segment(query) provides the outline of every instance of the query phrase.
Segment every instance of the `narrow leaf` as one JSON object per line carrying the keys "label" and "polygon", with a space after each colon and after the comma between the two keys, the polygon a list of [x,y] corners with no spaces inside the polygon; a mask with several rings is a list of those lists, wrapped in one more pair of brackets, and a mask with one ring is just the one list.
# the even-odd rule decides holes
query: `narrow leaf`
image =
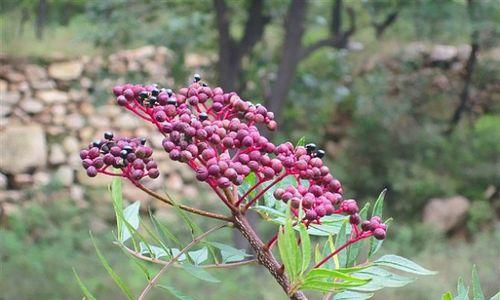
{"label": "narrow leaf", "polygon": [[83,282],[82,282],[75,269],[76,268],[72,268],[74,275],[81,290],[85,297],[89,300],[96,300],[96,299],[90,292]]}
{"label": "narrow leaf", "polygon": [[115,210],[116,220],[117,226],[118,240],[122,241],[122,228],[121,230],[122,224],[120,220],[123,218],[123,206],[122,185],[121,178],[117,177],[114,177],[110,187],[113,204],[114,212]]}
{"label": "narrow leaf", "polygon": [[130,300],[134,298],[129,288],[128,287],[119,276],[111,267],[109,263],[100,251],[92,235],[90,235],[93,244],[100,261],[108,273],[112,278],[118,286],[127,297]]}
{"label": "narrow leaf", "polygon": [[378,216],[381,218],[382,218],[383,206],[384,201],[387,190],[386,188],[384,189],[383,189],[376,201],[373,208],[372,213],[372,217],[374,216]]}
{"label": "narrow leaf", "polygon": [[464,281],[462,277],[459,277],[457,285],[457,297],[455,298],[459,298],[456,300],[466,300],[470,299],[468,297],[469,288],[465,286],[465,285]]}
{"label": "narrow leaf", "polygon": [[184,294],[178,290],[173,287],[165,285],[160,284],[156,286],[158,287],[165,290],[178,299],[183,300],[194,300],[191,297]]}
{"label": "narrow leaf", "polygon": [[252,255],[246,253],[245,250],[241,249],[237,249],[231,246],[224,244],[216,242],[211,242],[210,245],[214,246],[220,250],[221,256],[223,263],[227,263],[241,261],[248,257]]}
{"label": "narrow leaf", "polygon": [[442,297],[441,296],[441,300],[453,300],[453,296],[451,292],[452,291],[447,291],[449,292],[444,293]]}
{"label": "narrow leaf", "polygon": [[195,251],[190,251],[189,250],[188,255],[195,264],[196,265],[198,265],[202,263],[208,259],[208,251],[207,247],[204,247],[200,249]]}
{"label": "narrow leaf", "polygon": [[303,146],[301,147],[305,146],[305,140],[306,142],[305,136],[303,136],[297,141],[296,146],[296,147]]}
{"label": "narrow leaf", "polygon": [[437,272],[426,269],[408,259],[395,255],[386,255],[373,262],[374,266],[375,265],[390,267],[399,270],[415,274],[424,275],[432,275],[437,274]]}
{"label": "narrow leaf", "polygon": [[203,269],[197,266],[189,264],[181,264],[182,269],[183,269],[190,274],[197,278],[207,282],[216,283],[220,282],[220,280],[216,278],[212,275]]}
{"label": "narrow leaf", "polygon": [[477,270],[476,266],[474,264],[472,272],[472,296],[473,300],[483,300],[485,299],[484,296],[481,286]]}
{"label": "narrow leaf", "polygon": [[336,300],[364,300],[372,298],[374,294],[372,293],[364,293],[349,291],[344,291],[335,295],[333,299]]}
{"label": "narrow leaf", "polygon": [[370,279],[360,278],[341,272],[337,270],[333,270],[321,268],[322,269],[314,269],[309,272],[306,277],[304,283],[309,282],[307,281],[324,280],[342,279],[347,282],[361,282],[366,283],[371,280]]}
{"label": "narrow leaf", "polygon": [[304,224],[300,223],[299,228],[300,237],[301,241],[302,261],[302,265],[300,274],[302,274],[306,271],[309,266],[311,258],[311,243],[309,235],[307,232]]}
{"label": "narrow leaf", "polygon": [[[141,202],[137,201],[132,204],[126,207],[123,211],[123,218],[124,219],[120,218],[122,224],[121,239],[120,241],[123,243],[129,239],[132,235],[131,231],[133,227],[133,229],[137,230],[139,226],[139,213],[140,203]],[[129,224],[131,226],[122,226],[125,222]]]}
{"label": "narrow leaf", "polygon": [[[345,244],[347,241],[347,236],[346,232],[347,222],[344,222],[339,232],[336,237],[335,243],[335,247],[338,248]],[[337,257],[338,261],[339,267],[346,267],[347,258],[347,254],[346,251],[341,251],[335,255]]]}

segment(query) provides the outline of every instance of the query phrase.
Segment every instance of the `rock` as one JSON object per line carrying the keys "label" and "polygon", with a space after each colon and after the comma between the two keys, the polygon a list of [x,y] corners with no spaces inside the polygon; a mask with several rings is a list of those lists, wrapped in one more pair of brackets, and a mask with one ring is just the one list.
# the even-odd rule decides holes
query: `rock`
{"label": "rock", "polygon": [[22,101],[21,101],[19,105],[22,110],[29,114],[35,114],[39,113],[43,111],[44,105],[38,101],[37,101],[33,99],[29,98]]}
{"label": "rock", "polygon": [[4,103],[9,105],[13,105],[19,102],[21,95],[18,91],[13,91],[9,92],[6,92],[2,94],[1,103]]}
{"label": "rock", "polygon": [[132,130],[140,126],[141,124],[139,118],[135,117],[130,114],[120,114],[113,122],[113,126],[118,129],[123,130]]}
{"label": "rock", "polygon": [[0,93],[2,93],[2,94],[6,92],[7,92],[8,88],[8,82],[4,80],[0,79]]}
{"label": "rock", "polygon": [[20,174],[15,174],[12,178],[12,187],[14,187],[16,189],[25,189],[33,185],[34,181],[33,175],[22,173]]}
{"label": "rock", "polygon": [[102,175],[104,174],[98,174],[97,177],[88,177],[83,167],[79,167],[77,170],[77,181],[83,185],[93,187],[107,187],[112,181],[112,176]]}
{"label": "rock", "polygon": [[48,71],[49,75],[56,80],[60,80],[65,81],[78,79],[81,75],[83,70],[83,64],[79,61],[70,61],[68,62],[53,63],[49,66]]}
{"label": "rock", "polygon": [[31,83],[31,86],[36,90],[51,90],[56,88],[56,83],[52,80],[44,80],[42,81],[38,81]]}
{"label": "rock", "polygon": [[1,76],[2,75],[8,82],[15,83],[25,81],[25,78],[23,74],[14,70],[11,68],[3,68]]}
{"label": "rock", "polygon": [[0,103],[0,116],[3,118],[7,116],[12,113],[12,107],[9,105],[3,104],[5,103]]}
{"label": "rock", "polygon": [[38,125],[29,125],[27,126],[13,125],[8,127],[0,133],[0,145],[2,145],[2,155],[0,155],[0,170],[6,173],[15,174],[32,169],[45,166],[47,157],[47,149],[45,137],[45,134],[42,127]]}
{"label": "rock", "polygon": [[184,186],[183,181],[180,175],[176,173],[171,173],[166,180],[165,186],[166,186],[167,191],[173,190],[174,191],[178,191],[182,190],[183,186]]}
{"label": "rock", "polygon": [[86,91],[81,90],[71,89],[68,93],[71,100],[75,102],[80,102],[88,97],[88,95]]}
{"label": "rock", "polygon": [[33,181],[36,186],[43,186],[49,184],[51,180],[51,177],[49,173],[44,171],[38,171],[33,174]]}
{"label": "rock", "polygon": [[53,165],[57,165],[62,164],[64,163],[66,159],[66,155],[64,152],[64,148],[59,144],[53,144],[50,148],[49,163]]}
{"label": "rock", "polygon": [[63,186],[67,187],[72,185],[74,181],[74,173],[73,169],[67,166],[60,166],[54,174],[54,179],[58,182],[62,184]]}
{"label": "rock", "polygon": [[423,217],[423,222],[431,225],[440,232],[446,233],[456,228],[464,221],[470,206],[470,201],[466,198],[462,196],[455,196],[448,198],[434,198],[429,200],[424,208]]}
{"label": "rock", "polygon": [[46,70],[42,67],[38,65],[32,64],[28,64],[24,66],[24,71],[29,82],[47,78],[47,74]]}
{"label": "rock", "polygon": [[449,63],[457,56],[458,52],[457,48],[453,46],[443,45],[436,45],[431,51],[430,55],[430,59],[432,63]]}
{"label": "rock", "polygon": [[66,128],[74,130],[77,130],[83,128],[85,124],[85,120],[80,114],[74,113],[73,114],[67,115],[64,122]]}
{"label": "rock", "polygon": [[45,103],[47,104],[64,103],[68,101],[69,101],[69,99],[68,94],[62,91],[53,89],[54,90],[48,90],[38,91],[36,94],[36,98],[40,99],[41,100]]}
{"label": "rock", "polygon": [[6,189],[8,185],[8,181],[7,176],[1,173],[0,174],[0,190],[2,190]]}
{"label": "rock", "polygon": [[75,137],[71,136],[66,136],[68,137],[65,137],[62,144],[66,153],[68,154],[77,153],[80,149],[80,143]]}
{"label": "rock", "polygon": [[88,207],[88,202],[86,202],[84,197],[85,193],[84,194],[84,189],[79,185],[72,184],[70,187],[70,196],[73,201],[75,201],[76,204],[78,208],[84,208]]}
{"label": "rock", "polygon": [[4,190],[6,191],[1,191],[0,195],[0,199],[3,199],[2,203],[3,202],[19,203],[23,198],[23,193],[22,191],[14,190]]}

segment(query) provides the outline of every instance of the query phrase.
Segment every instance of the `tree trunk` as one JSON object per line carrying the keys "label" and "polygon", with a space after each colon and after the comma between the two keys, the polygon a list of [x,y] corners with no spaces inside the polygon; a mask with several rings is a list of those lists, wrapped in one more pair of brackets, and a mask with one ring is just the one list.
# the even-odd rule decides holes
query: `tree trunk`
{"label": "tree trunk", "polygon": [[282,49],[281,58],[277,74],[276,80],[272,88],[270,97],[267,102],[267,108],[275,113],[276,119],[280,119],[283,106],[287,96],[289,89],[293,82],[300,59],[302,37],[304,32],[304,22],[306,13],[307,3],[305,0],[293,0],[289,8],[285,21],[286,32]]}
{"label": "tree trunk", "polygon": [[[287,295],[290,289],[290,283],[281,265],[273,255],[271,251],[266,249],[265,245],[256,233],[247,219],[246,216],[235,212],[233,215],[235,219],[234,226],[245,238],[256,253],[256,257],[261,265],[262,265],[267,269],[280,285]],[[302,292],[298,291],[288,296],[294,300],[307,300],[307,297]]]}
{"label": "tree trunk", "polygon": [[37,39],[41,40],[43,38],[43,34],[46,21],[47,9],[47,4],[46,0],[39,0],[37,11],[36,24],[35,22],[36,29],[35,27],[36,35]]}

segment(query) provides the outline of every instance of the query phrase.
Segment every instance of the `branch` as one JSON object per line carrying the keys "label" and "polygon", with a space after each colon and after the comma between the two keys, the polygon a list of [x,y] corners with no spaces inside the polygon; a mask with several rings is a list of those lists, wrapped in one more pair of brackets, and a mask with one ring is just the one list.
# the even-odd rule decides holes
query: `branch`
{"label": "branch", "polygon": [[217,25],[221,47],[229,49],[233,49],[235,45],[235,41],[231,38],[229,30],[229,19],[227,6],[225,0],[214,0],[214,6],[216,13],[216,17]]}
{"label": "branch", "polygon": [[137,187],[145,192],[151,196],[169,205],[179,207],[179,208],[188,212],[211,218],[225,221],[229,222],[233,222],[233,219],[231,217],[210,212],[199,209],[192,207],[180,204],[176,204],[171,200],[158,194],[155,192],[147,188],[138,182],[132,181]]}
{"label": "branch", "polygon": [[[230,268],[237,267],[254,263],[258,262],[257,259],[250,259],[252,260],[248,260],[230,263],[215,264],[199,265],[198,266],[198,267],[206,269],[223,268]],[[162,265],[166,265],[170,262],[168,261],[162,260],[146,256],[127,247],[123,245],[122,244],[122,248],[130,254],[139,259],[152,263]],[[180,264],[177,263],[173,265],[176,267],[180,267]]]}
{"label": "branch", "polygon": [[242,57],[248,54],[256,43],[260,40],[263,34],[264,29],[267,24],[271,19],[268,15],[264,15],[263,10],[263,0],[253,0],[250,5],[248,13],[248,17],[247,21],[245,25],[244,34],[241,40],[238,45],[239,53],[241,57]]}
{"label": "branch", "polygon": [[375,29],[376,33],[376,37],[378,38],[382,37],[383,34],[388,27],[395,22],[399,14],[399,9],[388,14],[382,22],[378,22],[372,21],[372,25]]}
{"label": "branch", "polygon": [[324,39],[318,41],[308,46],[301,49],[299,57],[301,60],[306,58],[315,51],[323,47],[327,46],[338,49],[346,48],[350,37],[356,30],[356,16],[354,10],[350,7],[346,8],[349,19],[349,27],[346,31],[341,31],[342,24],[341,23],[341,13],[340,9],[342,8],[341,0],[337,0],[332,7],[332,17],[330,29],[330,36]]}
{"label": "branch", "polygon": [[137,299],[138,300],[143,300],[152,287],[155,286],[161,275],[172,265],[184,254],[191,248],[197,244],[203,239],[207,236],[216,231],[222,228],[227,226],[229,224],[223,224],[212,228],[211,229],[196,237],[184,248],[165,265],[151,280],[141,293]]}
{"label": "branch", "polygon": [[[470,87],[477,60],[477,55],[479,51],[479,34],[478,30],[473,30],[470,37],[471,41],[471,50],[467,62],[465,69],[464,80],[464,85],[462,90],[460,94],[460,100],[459,104],[455,110],[449,122],[449,128],[445,132],[446,136],[447,135],[451,134],[458,123],[463,113],[467,109],[468,101],[469,101]],[[473,23],[476,19],[475,11],[474,7],[473,0],[467,0],[468,5],[467,5],[470,22]]]}

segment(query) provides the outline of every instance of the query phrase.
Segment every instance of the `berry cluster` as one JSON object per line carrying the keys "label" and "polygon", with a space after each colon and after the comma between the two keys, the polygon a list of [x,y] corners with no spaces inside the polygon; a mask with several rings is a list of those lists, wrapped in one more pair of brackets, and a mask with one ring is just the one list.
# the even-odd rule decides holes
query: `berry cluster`
{"label": "berry cluster", "polygon": [[364,232],[371,232],[373,236],[377,239],[381,240],[385,239],[387,226],[385,225],[387,224],[382,223],[380,217],[378,216],[374,216],[369,220],[365,220],[367,221],[362,222],[361,227]]}
{"label": "berry cluster", "polygon": [[[343,200],[343,190],[339,181],[332,176],[328,167],[323,164],[324,151],[311,144],[296,147],[288,142],[276,146],[260,133],[259,127],[264,126],[271,130],[276,129],[277,125],[273,114],[262,105],[243,100],[235,92],[225,93],[220,87],[212,88],[202,82],[199,75],[195,75],[193,83],[176,93],[170,89],[160,88],[156,85],[147,86],[127,84],[114,87],[113,90],[118,104],[125,107],[143,119],[154,124],[164,136],[162,146],[172,160],[185,163],[195,171],[197,180],[208,183],[222,199],[235,190],[252,171],[258,180],[244,195],[240,195],[232,205],[238,206],[246,201],[246,208],[258,200],[268,190],[290,175],[296,184],[277,188],[274,192],[275,199],[290,203],[293,213],[298,217],[300,208],[304,209],[306,225],[312,222],[319,223],[322,217],[336,213],[344,213],[350,216],[350,222],[356,229],[361,222],[356,201],[352,199]],[[93,176],[107,166],[112,165],[122,169],[126,177],[137,180],[144,176],[157,177],[158,173],[156,166],[149,158],[152,150],[144,146],[144,141],[135,139],[128,139],[115,140],[109,139],[90,146],[82,156],[89,176]],[[361,231],[366,235],[373,235],[379,238],[385,237],[385,225],[378,223],[372,218],[369,228],[365,224]],[[257,190],[262,187],[254,198],[248,200],[251,191]],[[105,155],[102,159],[98,157],[100,153]],[[112,141],[114,148],[107,145]]]}
{"label": "berry cluster", "polygon": [[110,132],[105,132],[103,140],[96,140],[91,143],[88,148],[80,151],[80,156],[82,160],[82,164],[86,171],[88,176],[94,177],[99,173],[111,175],[117,175],[106,171],[111,166],[122,171],[121,175],[129,178],[133,180],[139,180],[146,176],[152,178],[156,178],[160,175],[156,163],[151,159],[152,149],[145,145],[146,140],[143,138],[136,138],[116,137]]}

